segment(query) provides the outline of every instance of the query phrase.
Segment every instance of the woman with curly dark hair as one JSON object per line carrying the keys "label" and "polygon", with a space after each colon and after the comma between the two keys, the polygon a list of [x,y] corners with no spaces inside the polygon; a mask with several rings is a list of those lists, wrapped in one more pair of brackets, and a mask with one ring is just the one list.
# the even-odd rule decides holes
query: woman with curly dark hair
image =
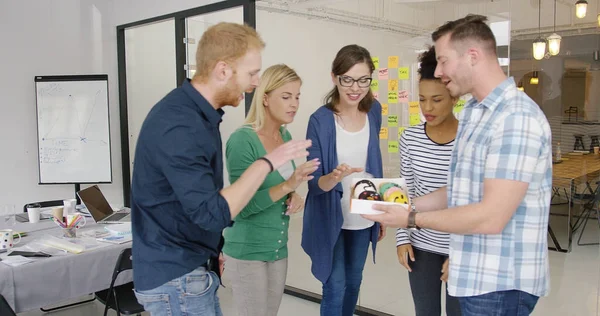
{"label": "woman with curly dark hair", "polygon": [[[420,56],[419,85],[420,110],[427,121],[409,128],[402,133],[400,146],[401,164],[401,177],[406,179],[409,195],[414,198],[427,194],[446,185],[450,160],[458,127],[458,121],[452,112],[457,99],[451,96],[444,84],[434,74],[437,64],[435,51],[432,47]],[[410,233],[405,229],[398,229],[396,236],[397,244],[397,253],[399,261],[409,272],[409,279],[417,316],[434,316],[441,315],[441,295],[442,281],[447,282],[448,272],[449,234],[427,229],[422,229]],[[448,316],[460,315],[460,305],[456,298],[446,295],[446,312]]]}

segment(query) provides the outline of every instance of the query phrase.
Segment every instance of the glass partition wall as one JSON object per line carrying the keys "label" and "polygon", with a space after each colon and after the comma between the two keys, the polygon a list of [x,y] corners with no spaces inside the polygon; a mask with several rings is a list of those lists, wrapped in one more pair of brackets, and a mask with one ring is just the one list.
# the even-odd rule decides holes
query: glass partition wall
{"label": "glass partition wall", "polygon": [[[142,123],[151,107],[172,89],[180,85],[187,78],[191,78],[195,71],[195,57],[197,42],[206,28],[219,22],[230,22],[245,23],[253,27],[255,26],[255,2],[247,0],[234,0],[217,2],[204,6],[118,26],[117,31],[119,78],[119,91],[122,159],[123,171],[123,190],[125,205],[130,206],[130,184],[136,140]],[[237,108],[226,109],[227,118],[221,126],[222,137],[225,141],[234,129],[244,121],[245,111],[250,105],[251,95],[247,95],[245,105]]]}

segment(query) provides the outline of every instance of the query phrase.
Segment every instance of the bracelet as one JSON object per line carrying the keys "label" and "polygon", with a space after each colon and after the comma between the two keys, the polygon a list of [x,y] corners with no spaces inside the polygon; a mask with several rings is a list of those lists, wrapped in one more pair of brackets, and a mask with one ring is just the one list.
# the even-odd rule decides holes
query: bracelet
{"label": "bracelet", "polygon": [[270,168],[270,172],[273,172],[274,170],[273,164],[272,164],[270,160],[265,157],[261,157],[256,160],[263,160],[268,163],[268,164]]}

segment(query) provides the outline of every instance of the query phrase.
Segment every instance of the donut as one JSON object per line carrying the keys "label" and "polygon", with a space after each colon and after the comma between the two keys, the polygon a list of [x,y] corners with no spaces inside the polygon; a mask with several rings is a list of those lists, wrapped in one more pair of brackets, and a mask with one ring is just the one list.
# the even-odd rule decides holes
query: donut
{"label": "donut", "polygon": [[384,191],[382,196],[384,200],[388,200],[387,199],[391,193],[396,192],[402,192],[402,190],[398,187],[394,186],[392,187],[391,187],[387,190],[385,192]]}
{"label": "donut", "polygon": [[395,183],[391,182],[386,182],[381,184],[380,183],[379,189],[379,193],[382,195],[388,190],[393,187],[399,187],[399,185]]}
{"label": "donut", "polygon": [[358,199],[364,200],[381,201],[383,200],[379,194],[379,193],[371,191],[364,191],[359,195]]}
{"label": "donut", "polygon": [[406,195],[401,191],[397,191],[390,193],[385,201],[388,202],[398,203],[403,204],[408,204],[408,199]]}
{"label": "donut", "polygon": [[377,189],[373,182],[369,180],[364,179],[359,181],[355,184],[355,185],[353,189],[353,194],[352,194],[354,198],[360,198],[359,196],[364,192],[372,192],[377,193]]}

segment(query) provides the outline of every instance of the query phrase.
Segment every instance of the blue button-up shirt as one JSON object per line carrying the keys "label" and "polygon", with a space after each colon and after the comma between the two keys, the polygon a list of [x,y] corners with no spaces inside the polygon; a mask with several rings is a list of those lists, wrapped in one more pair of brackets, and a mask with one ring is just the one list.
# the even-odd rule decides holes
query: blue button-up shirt
{"label": "blue button-up shirt", "polygon": [[187,273],[206,263],[210,257],[217,257],[220,251],[222,230],[232,222],[228,204],[219,192],[223,187],[223,171],[222,144],[219,127],[224,111],[214,109],[202,95],[186,80],[182,86],[173,90],[153,107],[146,118],[140,131],[135,153],[132,186],[131,208],[132,214],[134,283],[138,290],[150,290]]}
{"label": "blue button-up shirt", "polygon": [[551,132],[547,119],[539,106],[524,93],[517,89],[513,79],[509,77],[480,102],[473,99],[467,103],[461,115],[448,180],[448,204],[450,208],[481,202],[483,197],[485,179],[503,179],[529,183],[526,194],[502,232],[496,235],[471,234],[467,235],[451,234],[448,291],[452,296],[475,296],[497,291],[518,290],[538,296],[546,296],[549,291],[549,267],[547,249],[547,234],[552,182],[552,165]]}

